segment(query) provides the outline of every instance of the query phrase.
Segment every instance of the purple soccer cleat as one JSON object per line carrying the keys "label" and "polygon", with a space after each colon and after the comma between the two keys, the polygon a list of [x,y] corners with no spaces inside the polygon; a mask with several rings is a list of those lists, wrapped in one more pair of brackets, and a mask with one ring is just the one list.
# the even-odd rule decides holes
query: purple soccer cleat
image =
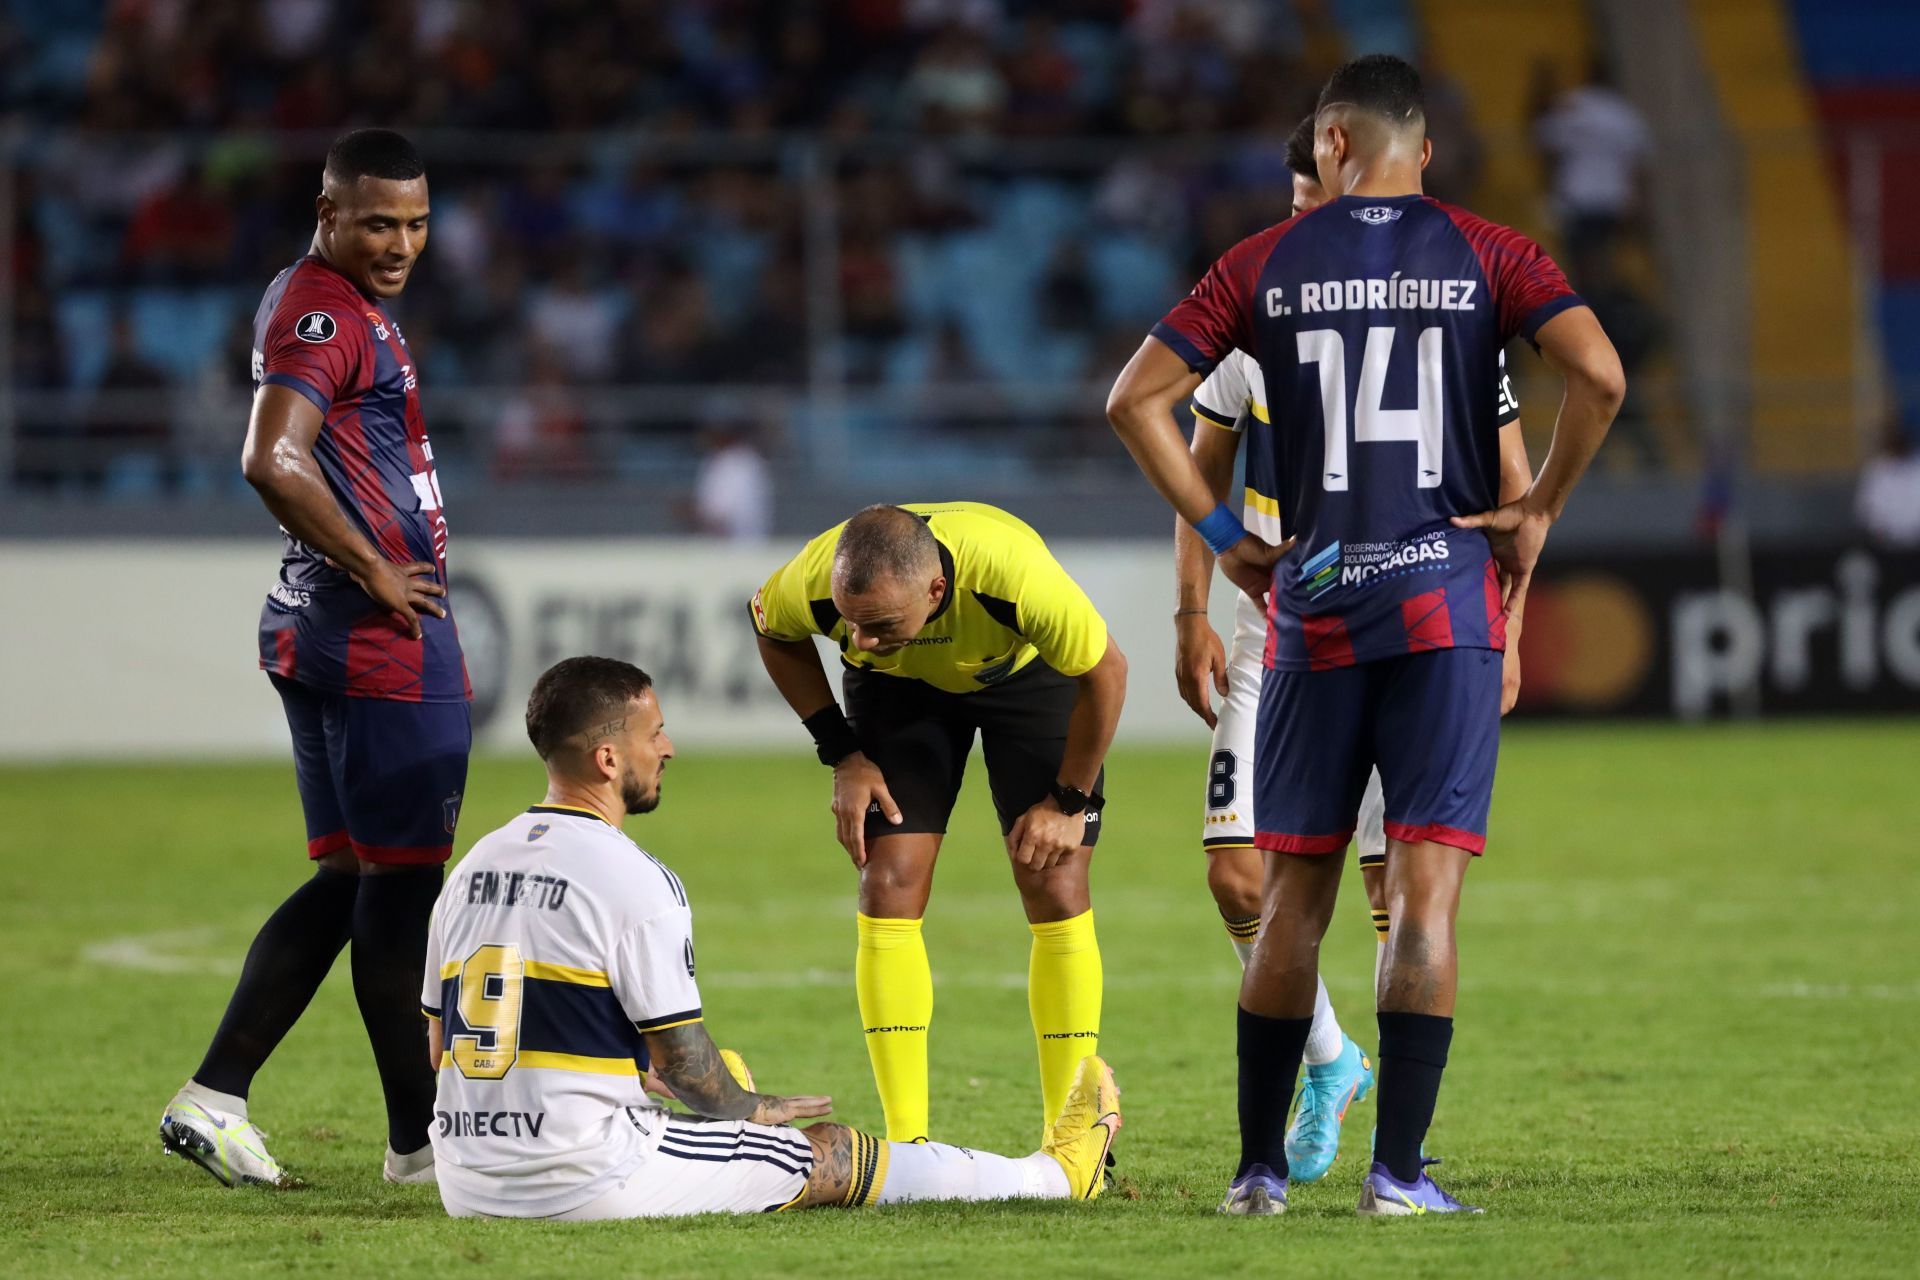
{"label": "purple soccer cleat", "polygon": [[1288,1179],[1276,1176],[1265,1164],[1255,1164],[1243,1175],[1233,1181],[1218,1208],[1218,1213],[1236,1216],[1269,1216],[1284,1213],[1287,1206]]}
{"label": "purple soccer cleat", "polygon": [[1422,1158],[1422,1171],[1416,1181],[1404,1182],[1394,1177],[1383,1163],[1373,1162],[1361,1192],[1356,1210],[1362,1216],[1423,1216],[1429,1214],[1481,1214],[1481,1207],[1461,1204],[1438,1186],[1425,1171],[1425,1167],[1441,1163],[1438,1158]]}

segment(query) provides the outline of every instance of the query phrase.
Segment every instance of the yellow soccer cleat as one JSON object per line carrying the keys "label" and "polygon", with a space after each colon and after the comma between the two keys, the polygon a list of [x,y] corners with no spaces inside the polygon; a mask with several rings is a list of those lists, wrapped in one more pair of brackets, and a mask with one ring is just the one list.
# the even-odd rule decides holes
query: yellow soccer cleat
{"label": "yellow soccer cleat", "polygon": [[732,1077],[741,1088],[749,1092],[754,1091],[754,1082],[752,1074],[739,1053],[730,1049],[723,1048],[718,1051],[720,1059]]}
{"label": "yellow soccer cleat", "polygon": [[1104,1188],[1108,1154],[1122,1123],[1119,1107],[1120,1093],[1110,1067],[1098,1056],[1089,1056],[1081,1060],[1059,1116],[1054,1122],[1041,1149],[1060,1163],[1066,1174],[1072,1198],[1087,1200],[1097,1197]]}

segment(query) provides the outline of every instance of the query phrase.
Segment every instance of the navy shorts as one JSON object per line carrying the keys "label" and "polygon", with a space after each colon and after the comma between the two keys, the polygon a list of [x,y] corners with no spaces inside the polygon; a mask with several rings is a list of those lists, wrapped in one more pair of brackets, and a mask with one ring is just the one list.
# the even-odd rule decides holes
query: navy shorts
{"label": "navy shorts", "polygon": [[281,697],[291,733],[298,788],[305,817],[310,859],[347,849],[366,862],[392,864],[441,864],[450,856],[466,778],[472,738],[468,703],[422,703],[329,694],[270,672],[269,677]]}
{"label": "navy shorts", "polygon": [[1255,750],[1255,845],[1261,849],[1302,855],[1343,851],[1352,837],[1370,770],[1378,766],[1383,783],[1385,835],[1401,842],[1431,841],[1483,853],[1497,757],[1503,656],[1494,650],[1461,648],[1428,651],[1327,670],[1305,672],[1268,670],[1264,673]]}

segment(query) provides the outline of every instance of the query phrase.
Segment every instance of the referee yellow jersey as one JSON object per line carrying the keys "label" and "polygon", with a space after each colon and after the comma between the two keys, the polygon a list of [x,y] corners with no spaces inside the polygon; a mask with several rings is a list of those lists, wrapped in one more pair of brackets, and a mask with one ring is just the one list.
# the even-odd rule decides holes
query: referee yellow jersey
{"label": "referee yellow jersey", "polygon": [[1104,656],[1108,637],[1104,620],[1032,528],[1009,513],[979,502],[902,504],[927,522],[937,542],[948,592],[918,635],[894,654],[878,655],[855,648],[830,595],[833,556],[845,522],[817,536],[767,580],[753,598],[751,612],[755,629],[772,640],[800,641],[818,633],[837,642],[847,665],[923,682],[951,693],[972,693],[1018,672],[1038,658],[1068,677],[1083,675]]}

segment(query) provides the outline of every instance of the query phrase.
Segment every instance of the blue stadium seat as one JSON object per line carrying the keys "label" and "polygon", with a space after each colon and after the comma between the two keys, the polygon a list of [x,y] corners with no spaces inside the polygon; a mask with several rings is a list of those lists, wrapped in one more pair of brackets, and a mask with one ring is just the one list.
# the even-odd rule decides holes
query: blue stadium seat
{"label": "blue stadium seat", "polygon": [[1086,193],[1064,183],[1037,179],[1020,179],[1006,184],[992,205],[995,228],[1005,242],[1018,250],[1013,256],[1044,263],[1048,253],[1035,251],[1056,243],[1060,238],[1085,228],[1088,198]]}
{"label": "blue stadium seat", "polygon": [[767,236],[759,233],[727,229],[709,229],[695,237],[691,245],[696,265],[706,284],[709,304],[715,320],[728,327],[744,316],[759,293],[760,279],[771,257],[772,247]]}
{"label": "blue stadium seat", "polygon": [[157,497],[163,489],[164,465],[160,454],[142,452],[117,452],[108,462],[103,476],[102,491],[107,498],[125,501],[145,500]]}
{"label": "blue stadium seat", "polygon": [[188,381],[202,372],[221,352],[224,337],[235,313],[235,300],[228,290],[151,290],[136,291],[129,305],[136,347],[141,355],[177,381]]}
{"label": "blue stadium seat", "polygon": [[901,234],[893,242],[893,259],[897,292],[901,307],[910,323],[918,327],[932,324],[947,312],[946,301],[941,292],[939,237],[922,234]]}
{"label": "blue stadium seat", "polygon": [[1417,30],[1406,0],[1333,0],[1331,7],[1335,21],[1347,35],[1349,47],[1356,53],[1389,53],[1411,60],[1419,53]]}
{"label": "blue stadium seat", "polygon": [[82,391],[94,387],[104,375],[109,356],[113,308],[109,294],[99,290],[84,290],[59,294],[55,300],[55,319],[67,365],[67,384]]}
{"label": "blue stadium seat", "polygon": [[1104,323],[1116,326],[1135,325],[1142,333],[1179,299],[1183,291],[1178,280],[1177,264],[1166,246],[1136,235],[1118,234],[1102,237],[1091,246],[1089,256],[1099,312]]}

